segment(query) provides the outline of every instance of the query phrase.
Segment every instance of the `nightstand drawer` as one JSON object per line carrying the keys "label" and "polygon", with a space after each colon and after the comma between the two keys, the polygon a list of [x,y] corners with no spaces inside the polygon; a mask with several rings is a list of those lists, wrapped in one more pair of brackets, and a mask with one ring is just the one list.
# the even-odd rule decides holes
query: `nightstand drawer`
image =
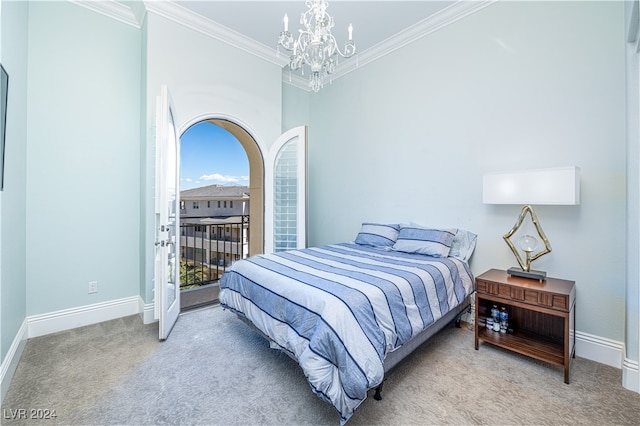
{"label": "nightstand drawer", "polygon": [[532,290],[524,290],[524,294],[525,296],[524,301],[529,304],[533,305],[537,305],[542,307],[546,307],[565,311],[569,309],[568,300],[568,296],[564,296],[545,292],[541,292]]}
{"label": "nightstand drawer", "polygon": [[493,282],[478,280],[476,284],[476,290],[481,293],[489,294],[505,298],[512,298],[512,290],[511,286],[500,284]]}
{"label": "nightstand drawer", "polygon": [[570,307],[569,304],[569,296],[566,296],[552,295],[552,306],[557,309],[566,310],[568,311]]}
{"label": "nightstand drawer", "polygon": [[476,291],[482,293],[493,294],[497,294],[497,288],[498,284],[479,280],[476,280]]}
{"label": "nightstand drawer", "polygon": [[569,295],[560,295],[534,289],[525,288],[512,285],[477,279],[476,285],[476,289],[478,293],[486,294],[542,307],[566,311],[570,308],[569,303]]}

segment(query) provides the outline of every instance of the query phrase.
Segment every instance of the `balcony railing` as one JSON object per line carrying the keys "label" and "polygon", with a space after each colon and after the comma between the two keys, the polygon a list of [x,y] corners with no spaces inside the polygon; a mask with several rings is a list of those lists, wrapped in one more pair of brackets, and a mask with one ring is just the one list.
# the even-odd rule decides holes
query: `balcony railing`
{"label": "balcony railing", "polygon": [[237,260],[242,259],[248,256],[249,239],[249,215],[226,218],[181,218],[180,231],[180,289],[185,289],[217,283],[227,267]]}

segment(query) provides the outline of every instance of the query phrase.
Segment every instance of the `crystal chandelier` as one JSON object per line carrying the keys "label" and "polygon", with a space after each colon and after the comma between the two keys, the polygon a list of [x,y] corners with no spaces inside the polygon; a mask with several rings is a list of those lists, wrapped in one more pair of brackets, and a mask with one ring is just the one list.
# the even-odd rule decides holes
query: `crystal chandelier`
{"label": "crystal chandelier", "polygon": [[305,27],[299,30],[299,35],[295,41],[288,29],[288,15],[284,15],[284,30],[279,34],[277,52],[279,56],[280,46],[291,53],[289,65],[290,70],[295,71],[300,70],[303,76],[305,66],[310,67],[310,88],[317,93],[323,86],[324,76],[334,73],[339,55],[347,59],[355,54],[356,48],[352,37],[353,29],[351,23],[348,28],[348,39],[344,47],[344,53],[339,50],[335,37],[330,33],[334,25],[333,18],[327,14],[328,2],[325,0],[305,0],[305,4],[309,9],[301,15],[300,23]]}

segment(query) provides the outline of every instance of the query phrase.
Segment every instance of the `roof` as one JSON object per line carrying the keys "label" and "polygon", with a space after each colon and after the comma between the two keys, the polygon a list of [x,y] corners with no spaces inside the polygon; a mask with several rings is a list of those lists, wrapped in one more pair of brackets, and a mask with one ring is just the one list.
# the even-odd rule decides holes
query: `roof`
{"label": "roof", "polygon": [[248,186],[226,186],[215,184],[202,187],[185,190],[180,192],[180,198],[183,200],[224,200],[245,199],[249,198],[250,191]]}

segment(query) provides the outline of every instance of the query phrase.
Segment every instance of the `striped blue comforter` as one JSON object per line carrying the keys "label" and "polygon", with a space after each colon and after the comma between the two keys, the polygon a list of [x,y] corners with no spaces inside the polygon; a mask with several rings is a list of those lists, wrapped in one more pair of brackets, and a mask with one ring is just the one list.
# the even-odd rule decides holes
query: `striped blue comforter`
{"label": "striped blue comforter", "polygon": [[473,278],[467,264],[454,258],[439,258],[378,249],[351,243],[338,244],[252,257],[235,263],[221,278],[220,302],[223,306],[243,315],[280,347],[294,356],[302,368],[313,391],[337,409],[343,425],[367,396],[367,390],[380,385],[384,376],[383,362],[387,353],[396,349],[462,302],[473,291]]}

